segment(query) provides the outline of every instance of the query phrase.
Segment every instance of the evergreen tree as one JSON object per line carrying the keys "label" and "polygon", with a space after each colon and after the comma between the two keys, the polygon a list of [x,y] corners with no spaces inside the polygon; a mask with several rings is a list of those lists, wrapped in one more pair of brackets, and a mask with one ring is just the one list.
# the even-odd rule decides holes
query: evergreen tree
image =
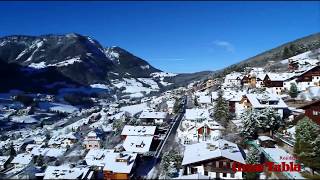
{"label": "evergreen tree", "polygon": [[291,98],[296,98],[298,95],[298,91],[297,87],[295,83],[291,83],[290,90],[289,89],[289,94]]}
{"label": "evergreen tree", "polygon": [[299,54],[299,50],[297,46],[295,44],[291,44],[289,47],[289,48],[291,52],[291,57],[296,55]]}
{"label": "evergreen tree", "polygon": [[14,147],[12,143],[10,146],[9,152],[11,157],[13,157],[17,155],[16,150],[15,151]]}
{"label": "evergreen tree", "polygon": [[260,162],[260,154],[259,150],[253,147],[250,147],[248,153],[247,157],[246,158],[246,164],[259,164]]}
{"label": "evergreen tree", "polygon": [[172,178],[177,172],[177,170],[181,168],[182,158],[182,157],[178,152],[174,150],[170,150],[170,151],[165,153],[162,157],[162,159],[160,165],[161,170],[162,174],[166,180],[168,177]]}
{"label": "evergreen tree", "polygon": [[36,164],[41,167],[44,165],[44,157],[40,154],[37,159]]}
{"label": "evergreen tree", "polygon": [[297,123],[296,128],[296,134],[295,132],[296,141],[294,147],[294,153],[298,159],[308,167],[312,169],[313,173],[315,169],[319,169],[320,165],[320,160],[319,162],[320,156],[319,152],[320,146],[320,134],[319,136],[320,129],[318,125],[311,120],[309,118],[305,117]]}
{"label": "evergreen tree", "polygon": [[173,111],[175,114],[178,113],[178,112],[181,107],[181,105],[178,98],[175,98],[175,103],[174,104]]}
{"label": "evergreen tree", "polygon": [[227,101],[223,98],[223,92],[224,91],[220,90],[218,92],[218,97],[215,104],[214,109],[213,116],[217,122],[221,123],[224,127],[225,126],[227,125],[229,120],[230,120],[229,106]]}
{"label": "evergreen tree", "polygon": [[[249,150],[248,154],[245,161],[247,165],[248,164],[260,164],[260,154],[259,150],[253,147],[250,147]],[[246,179],[257,179],[258,173],[259,172],[247,172],[246,175]]]}
{"label": "evergreen tree", "polygon": [[262,119],[262,128],[265,132],[269,131],[271,136],[272,136],[274,131],[278,130],[280,127],[284,125],[284,123],[278,112],[277,113],[274,109],[268,108],[261,110],[260,118]]}
{"label": "evergreen tree", "polygon": [[119,119],[113,122],[113,129],[114,129],[116,134],[120,134],[125,124],[124,123],[121,119]]}
{"label": "evergreen tree", "polygon": [[283,59],[287,59],[291,57],[291,53],[288,47],[285,47],[283,51],[282,58]]}
{"label": "evergreen tree", "polygon": [[270,108],[266,108],[261,110],[251,109],[248,110],[242,114],[241,118],[243,125],[243,126],[241,130],[241,134],[246,138],[255,138],[257,135],[259,131],[266,132],[270,132],[271,135],[276,130],[283,125],[283,121],[280,116],[277,112]]}

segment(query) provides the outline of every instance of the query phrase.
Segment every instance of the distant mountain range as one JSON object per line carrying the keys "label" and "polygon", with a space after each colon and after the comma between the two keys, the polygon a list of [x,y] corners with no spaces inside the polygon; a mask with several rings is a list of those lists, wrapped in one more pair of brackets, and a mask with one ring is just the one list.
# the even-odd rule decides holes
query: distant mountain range
{"label": "distant mountain range", "polygon": [[205,72],[192,74],[182,74],[171,76],[155,77],[155,73],[163,73],[162,71],[152,66],[146,61],[119,47],[104,47],[97,41],[89,37],[74,33],[63,35],[47,35],[35,36],[13,35],[0,38],[0,60],[2,72],[1,76],[8,76],[4,79],[0,80],[0,82],[7,82],[5,87],[0,88],[4,90],[15,88],[26,90],[39,89],[53,83],[64,82],[70,86],[70,84],[88,86],[92,84],[102,84],[112,86],[112,80],[120,81],[124,78],[128,79],[133,78],[150,78],[158,83],[160,88],[185,85],[193,80],[198,80],[211,72]]}
{"label": "distant mountain range", "polygon": [[116,89],[125,88],[126,84],[138,83],[138,86],[149,87],[156,86],[157,91],[184,86],[194,81],[204,80],[210,77],[223,77],[224,75],[233,71],[242,69],[247,66],[253,66],[264,67],[271,64],[271,67],[284,59],[285,56],[293,55],[315,49],[320,48],[320,33],[307,36],[285,44],[215,72],[211,71],[206,71],[194,73],[175,74],[163,72],[149,64],[148,62],[119,47],[103,47],[98,41],[86,36],[74,33],[62,35],[47,35],[35,36],[13,35],[0,38],[0,77],[1,75],[0,83],[6,86],[1,86],[0,90],[5,91],[15,88],[30,91],[51,91],[55,92],[60,88],[74,86],[89,86],[93,84],[102,84],[106,86],[115,87]]}

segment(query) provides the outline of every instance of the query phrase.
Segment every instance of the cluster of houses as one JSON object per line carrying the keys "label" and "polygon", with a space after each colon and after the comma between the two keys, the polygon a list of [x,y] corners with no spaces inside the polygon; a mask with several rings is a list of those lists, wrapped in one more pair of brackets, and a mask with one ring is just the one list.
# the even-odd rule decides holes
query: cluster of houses
{"label": "cluster of houses", "polygon": [[[228,109],[232,116],[232,125],[238,129],[242,128],[241,116],[246,110],[253,109],[263,109],[270,108],[276,111],[282,119],[288,122],[303,116],[307,116],[315,122],[320,125],[320,68],[319,60],[304,59],[304,64],[292,58],[288,60],[288,71],[280,73],[270,72],[260,67],[248,67],[242,72],[234,72],[227,74],[223,80],[217,81],[209,80],[204,83],[190,86],[193,95],[192,100],[197,103],[193,108],[187,109],[183,119],[177,131],[178,141],[185,146],[182,163],[183,171],[177,179],[212,179],[216,178],[221,179],[241,179],[245,178],[243,172],[234,172],[231,167],[233,163],[245,164],[247,150],[233,142],[224,139],[223,135],[225,128],[214,119],[213,114],[215,105],[218,98],[218,91],[217,87],[223,91],[223,97],[228,103]],[[277,164],[283,162],[278,157],[293,157],[294,132],[294,126],[283,131],[282,137],[287,137],[287,139],[274,137],[269,134],[260,134],[257,140],[252,143],[262,154],[261,162],[272,162]],[[288,172],[284,173],[271,173],[271,178],[300,179],[305,178],[298,172]],[[299,96],[293,100],[301,104],[293,104],[289,94],[290,88],[292,84],[296,85]],[[312,98],[303,98],[308,92],[312,92]],[[295,163],[295,159],[285,159],[286,163]],[[266,178],[266,174],[262,173],[259,178]],[[216,88],[212,88],[212,83],[216,85]]]}
{"label": "cluster of houses", "polygon": [[[23,172],[31,166],[37,158],[41,156],[50,162],[59,161],[74,149],[80,148],[87,152],[84,157],[85,164],[81,165],[64,164],[58,165],[53,165],[49,164],[44,171],[35,174],[36,177],[42,179],[92,179],[96,178],[115,179],[128,179],[133,175],[138,159],[145,157],[154,156],[159,144],[163,138],[164,133],[159,133],[159,128],[170,121],[170,116],[167,110],[173,108],[174,98],[168,98],[169,103],[163,107],[163,111],[157,111],[149,106],[143,106],[138,113],[128,113],[131,111],[119,111],[120,107],[114,105],[106,112],[102,110],[97,113],[93,113],[88,117],[71,124],[59,130],[51,129],[51,136],[46,136],[43,131],[39,131],[28,134],[20,134],[22,138],[15,140],[8,139],[7,141],[1,141],[1,146],[9,150],[12,143],[17,154],[9,156],[0,156],[0,165],[7,178],[22,178],[26,177],[30,178],[30,175],[26,176]],[[101,121],[106,122],[122,121],[127,124],[128,117],[133,118],[137,117],[141,125],[131,125],[125,124],[120,135],[121,140],[119,144],[109,149],[104,148],[101,134],[96,131],[102,126]],[[90,124],[91,129],[88,133],[83,127]],[[73,131],[77,129],[81,132]],[[78,135],[84,133],[82,137]],[[103,175],[96,176],[100,173]],[[38,134],[33,136],[32,134]]]}

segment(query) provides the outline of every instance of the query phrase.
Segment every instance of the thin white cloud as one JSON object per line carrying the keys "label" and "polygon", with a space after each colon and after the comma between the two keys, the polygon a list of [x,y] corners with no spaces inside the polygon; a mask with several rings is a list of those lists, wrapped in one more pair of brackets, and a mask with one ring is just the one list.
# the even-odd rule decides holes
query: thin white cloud
{"label": "thin white cloud", "polygon": [[183,61],[186,59],[180,58],[155,58],[152,60],[161,61]]}
{"label": "thin white cloud", "polygon": [[226,41],[217,40],[213,42],[214,45],[222,48],[229,52],[234,52],[235,50],[234,46],[230,42]]}

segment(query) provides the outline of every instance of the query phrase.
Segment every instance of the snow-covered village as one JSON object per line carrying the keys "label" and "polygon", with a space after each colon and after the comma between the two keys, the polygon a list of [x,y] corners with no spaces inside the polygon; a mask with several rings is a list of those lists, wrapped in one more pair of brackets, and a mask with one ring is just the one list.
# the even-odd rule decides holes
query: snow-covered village
{"label": "snow-covered village", "polygon": [[[205,50],[188,50],[189,45],[194,49],[196,44],[207,31],[185,30],[186,33],[196,33],[198,38],[188,41],[180,32],[169,38],[182,42],[178,45],[165,45],[167,38],[142,30],[138,41],[133,33],[140,33],[135,30],[136,24],[131,26],[130,37],[120,31],[126,26],[117,24],[124,15],[118,16],[121,11],[131,12],[133,20],[139,16],[154,18],[167,17],[155,15],[158,8],[179,19],[180,15],[176,9],[192,22],[187,23],[207,23],[212,21],[204,18],[208,16],[216,17],[223,3],[218,6],[213,2],[208,2],[208,6],[203,7],[197,4],[182,6],[171,4],[156,6],[152,3],[128,5],[134,9],[129,10],[120,5],[103,2],[98,6],[97,2],[87,3],[89,9],[94,9],[90,15],[79,6],[59,6],[53,2],[51,7],[34,2],[34,8],[45,7],[44,17],[49,18],[56,27],[68,29],[69,25],[63,28],[65,19],[59,20],[48,16],[50,12],[56,14],[73,12],[82,19],[81,23],[72,18],[71,29],[81,33],[67,33],[57,34],[41,33],[45,27],[39,27],[39,34],[17,35],[11,34],[23,34],[24,29],[18,31],[6,30],[0,36],[0,179],[35,179],[39,180],[60,179],[79,179],[83,180],[98,179],[114,180],[137,179],[320,179],[320,39],[319,26],[315,26],[316,33],[307,32],[289,37],[290,23],[286,22],[282,31],[289,36],[273,43],[274,37],[265,37],[262,44],[252,33],[245,35],[252,43],[242,45],[243,49],[226,41],[218,40],[210,45],[216,48]],[[91,26],[80,26],[87,17],[103,17],[106,8],[114,19],[107,23],[117,28],[118,38],[125,37],[123,41],[115,41],[106,34],[107,44],[100,35],[81,30]],[[181,53],[191,57],[194,52],[199,59],[189,61],[185,58],[152,58],[162,53],[169,57],[173,50],[177,54]],[[306,4],[288,6],[288,12],[298,8],[301,14],[313,12],[314,5]],[[0,11],[19,11],[15,5],[0,3]],[[11,18],[27,18],[34,9],[24,6],[29,10]],[[158,39],[160,45],[155,46],[156,50],[152,51],[153,46],[147,39],[151,37]],[[237,22],[230,21],[231,27],[218,21],[224,29],[216,30],[223,31],[233,28]],[[233,8],[226,3],[224,11],[232,14]],[[248,3],[242,6],[249,9],[261,5]],[[274,9],[271,4],[262,4],[272,14]],[[172,23],[175,18],[169,18],[160,24]],[[201,60],[207,52],[210,61]],[[0,17],[0,22],[9,22],[6,17]],[[156,24],[150,23],[150,28],[161,28]],[[199,19],[194,15],[188,11],[198,12]],[[312,17],[301,23],[311,23]],[[269,19],[280,18],[280,13]],[[156,8],[150,12],[143,8]],[[174,11],[164,8],[173,6]],[[239,10],[240,15],[248,10]],[[259,28],[259,23],[251,28]],[[112,43],[120,46],[104,45]]]}

